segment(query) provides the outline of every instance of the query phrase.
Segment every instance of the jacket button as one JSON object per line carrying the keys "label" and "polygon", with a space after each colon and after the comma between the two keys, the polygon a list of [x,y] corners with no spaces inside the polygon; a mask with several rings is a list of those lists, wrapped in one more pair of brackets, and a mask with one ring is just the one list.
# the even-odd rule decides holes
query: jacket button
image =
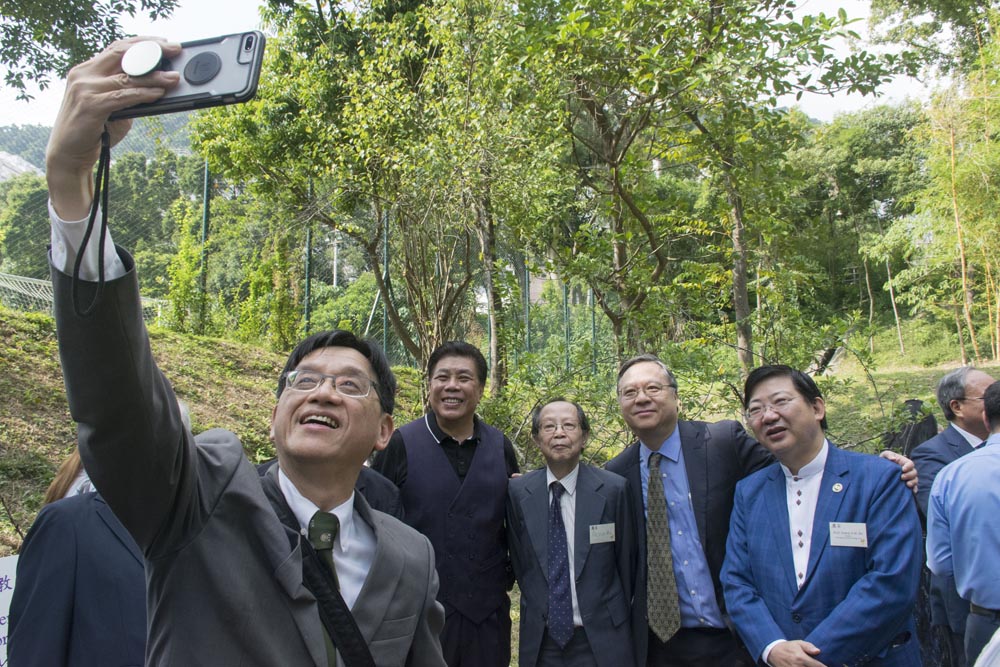
{"label": "jacket button", "polygon": [[797,613],[792,613],[792,618],[793,622],[798,623],[799,623],[803,620],[802,619],[801,615]]}

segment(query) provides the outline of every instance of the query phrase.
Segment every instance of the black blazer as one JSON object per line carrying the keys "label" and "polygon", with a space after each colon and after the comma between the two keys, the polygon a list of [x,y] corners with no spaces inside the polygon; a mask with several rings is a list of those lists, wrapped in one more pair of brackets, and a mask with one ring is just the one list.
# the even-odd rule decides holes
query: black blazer
{"label": "black blazer", "polygon": [[[720,608],[725,614],[725,608],[720,578],[737,481],[775,461],[768,451],[747,434],[739,422],[726,420],[715,423],[696,421],[679,421],[680,439],[700,541],[705,554]],[[637,664],[646,665],[648,632],[646,613],[646,547],[645,514],[640,472],[639,443],[635,442],[606,464],[606,468],[626,478],[633,494],[639,547],[639,559],[632,616],[633,632]]]}
{"label": "black blazer", "polygon": [[21,667],[118,667],[143,665],[146,642],[145,577],[142,556],[134,541],[98,494],[88,493],[59,501],[43,508],[25,539],[18,558],[16,583],[11,603],[8,654],[9,664]]}

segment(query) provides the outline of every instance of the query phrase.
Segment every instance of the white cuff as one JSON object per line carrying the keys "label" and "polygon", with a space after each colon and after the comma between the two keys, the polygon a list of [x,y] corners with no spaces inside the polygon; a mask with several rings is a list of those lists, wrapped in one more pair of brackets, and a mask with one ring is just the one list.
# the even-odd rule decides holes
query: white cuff
{"label": "white cuff", "polygon": [[[74,266],[85,234],[89,217],[76,221],[65,221],[60,218],[49,199],[48,208],[51,225],[51,258],[53,266],[68,276],[73,273]],[[98,262],[99,258],[99,240],[94,232],[85,249],[80,269],[80,279],[91,282],[99,280]],[[105,236],[105,250],[103,259],[105,280],[111,280],[124,276],[127,272],[116,251],[109,228]],[[101,211],[99,207],[95,227],[99,234]]]}

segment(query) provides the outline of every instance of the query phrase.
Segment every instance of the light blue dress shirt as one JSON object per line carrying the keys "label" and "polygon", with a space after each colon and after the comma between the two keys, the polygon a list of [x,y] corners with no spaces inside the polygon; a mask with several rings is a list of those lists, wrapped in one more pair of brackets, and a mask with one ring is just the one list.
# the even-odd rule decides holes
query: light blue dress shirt
{"label": "light blue dress shirt", "polygon": [[[700,540],[691,499],[678,428],[673,432],[657,451],[664,456],[659,464],[669,520],[673,566],[678,593],[682,627],[702,627],[725,628],[720,608],[715,596],[715,589]],[[640,441],[640,469],[644,510],[648,518],[649,455],[654,451]]]}
{"label": "light blue dress shirt", "polygon": [[994,432],[981,447],[944,467],[935,478],[928,503],[927,563],[930,570],[939,575],[954,574],[959,595],[964,599],[987,609],[1000,609],[1000,579],[997,575],[997,560],[1000,555],[1000,525],[996,522],[1000,513],[1000,434]]}

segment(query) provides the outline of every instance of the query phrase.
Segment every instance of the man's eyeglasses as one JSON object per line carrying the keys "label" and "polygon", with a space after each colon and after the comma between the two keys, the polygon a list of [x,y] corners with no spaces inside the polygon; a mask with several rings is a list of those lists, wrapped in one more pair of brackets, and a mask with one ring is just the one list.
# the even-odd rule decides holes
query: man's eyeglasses
{"label": "man's eyeglasses", "polygon": [[791,405],[795,399],[794,397],[779,397],[768,403],[760,402],[749,406],[744,413],[748,421],[756,421],[761,420],[768,409],[772,410],[777,413],[781,413]]}
{"label": "man's eyeglasses", "polygon": [[678,389],[672,385],[664,385],[655,383],[651,383],[642,387],[632,386],[627,387],[619,391],[619,396],[622,400],[630,402],[636,400],[641,391],[647,398],[654,399],[668,389]]}
{"label": "man's eyeglasses", "polygon": [[364,375],[350,373],[331,375],[309,370],[294,370],[284,374],[287,388],[298,391],[309,392],[318,388],[325,380],[329,379],[337,393],[352,398],[366,398],[370,393],[372,388],[378,384]]}
{"label": "man's eyeglasses", "polygon": [[565,434],[571,435],[580,429],[579,424],[572,422],[559,424],[551,423],[542,424],[540,428],[541,432],[547,435],[552,435],[561,427]]}
{"label": "man's eyeglasses", "polygon": [[977,400],[981,401],[984,400],[984,396],[976,396],[972,397],[963,397],[955,400],[962,401],[973,400]]}

